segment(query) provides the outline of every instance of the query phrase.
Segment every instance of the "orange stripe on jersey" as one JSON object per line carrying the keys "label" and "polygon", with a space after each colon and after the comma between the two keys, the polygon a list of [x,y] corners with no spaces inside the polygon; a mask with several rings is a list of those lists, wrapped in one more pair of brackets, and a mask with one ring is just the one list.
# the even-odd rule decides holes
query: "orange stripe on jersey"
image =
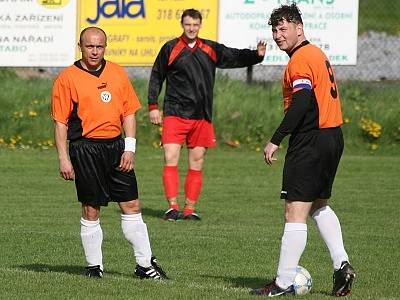
{"label": "orange stripe on jersey", "polygon": [[323,52],[317,47],[311,44],[308,44],[299,48],[294,52],[289,61],[284,74],[282,85],[284,101],[284,107],[285,113],[291,104],[293,94],[300,89],[312,87],[317,100],[319,112],[319,128],[327,128],[340,126],[343,122],[342,119],[341,104],[333,71],[327,58]]}
{"label": "orange stripe on jersey", "polygon": [[215,50],[211,47],[199,39],[198,40],[198,47],[210,57],[214,62],[215,64],[217,61],[217,56]]}
{"label": "orange stripe on jersey", "polygon": [[[72,115],[72,111],[75,106],[77,115],[73,117],[81,122],[82,132],[82,137],[91,138],[112,138],[121,134],[123,121],[124,117],[135,113],[140,107],[140,103],[136,94],[126,73],[123,68],[111,62],[107,61],[104,69],[98,78],[74,65],[64,69],[56,79],[53,85],[52,96],[52,116],[54,120],[68,125]],[[72,130],[73,126],[69,126],[68,130]]]}
{"label": "orange stripe on jersey", "polygon": [[173,48],[169,57],[168,64],[168,66],[171,65],[179,54],[186,46],[185,42],[180,38],[177,43]]}

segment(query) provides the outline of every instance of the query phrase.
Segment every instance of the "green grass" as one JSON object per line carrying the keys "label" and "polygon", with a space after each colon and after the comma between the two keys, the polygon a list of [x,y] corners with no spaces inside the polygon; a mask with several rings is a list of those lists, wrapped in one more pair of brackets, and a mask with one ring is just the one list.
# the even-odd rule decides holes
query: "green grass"
{"label": "green grass", "polygon": [[386,32],[393,35],[400,35],[400,28],[398,8],[398,4],[396,1],[388,0],[379,1],[373,0],[359,0],[359,34],[366,33],[364,32],[371,31]]}
{"label": "green grass", "polygon": [[[136,168],[144,217],[149,229],[153,251],[172,279],[164,283],[138,280],[132,277],[134,263],[130,248],[122,236],[117,206],[113,204],[103,209],[101,219],[104,235],[103,249],[106,274],[102,280],[91,280],[83,276],[84,259],[79,236],[80,206],[76,200],[73,183],[61,180],[58,176],[58,165],[55,152],[38,150],[20,151],[0,150],[1,197],[0,240],[0,299],[84,299],[256,299],[248,296],[249,289],[259,286],[275,275],[283,223],[282,201],[278,200],[284,151],[280,151],[276,165],[269,167],[265,165],[260,153],[219,148],[209,151],[206,163],[203,192],[197,208],[204,219],[199,223],[182,222],[170,223],[160,219],[167,205],[163,200],[161,183],[162,151],[139,145]],[[352,299],[396,299],[400,291],[397,263],[400,258],[398,232],[400,221],[398,217],[398,170],[400,156],[369,155],[357,156],[346,150],[335,184],[332,205],[341,220],[346,248],[358,273]],[[310,271],[314,280],[314,291],[306,299],[333,299],[327,295],[331,288],[331,265],[329,255],[312,222],[310,222],[308,244],[300,263]],[[183,177],[185,160],[183,155],[181,174]]]}

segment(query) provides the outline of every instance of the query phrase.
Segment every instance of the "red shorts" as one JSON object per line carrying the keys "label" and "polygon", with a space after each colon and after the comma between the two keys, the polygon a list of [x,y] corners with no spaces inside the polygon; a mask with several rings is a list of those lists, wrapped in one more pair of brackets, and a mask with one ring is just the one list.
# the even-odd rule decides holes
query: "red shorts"
{"label": "red shorts", "polygon": [[216,146],[216,142],[214,130],[212,123],[205,120],[186,119],[174,116],[168,116],[163,119],[163,127],[161,140],[163,144],[178,144],[182,145],[186,142],[188,148],[192,148],[197,146],[202,147],[208,148]]}

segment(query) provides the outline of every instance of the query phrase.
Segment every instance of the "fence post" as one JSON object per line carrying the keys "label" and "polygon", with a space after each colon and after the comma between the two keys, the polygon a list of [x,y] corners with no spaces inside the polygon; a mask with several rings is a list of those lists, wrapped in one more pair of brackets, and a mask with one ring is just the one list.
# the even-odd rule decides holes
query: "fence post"
{"label": "fence post", "polygon": [[252,66],[248,66],[247,69],[246,76],[246,80],[247,84],[251,84],[252,82],[253,70],[253,66],[251,65]]}

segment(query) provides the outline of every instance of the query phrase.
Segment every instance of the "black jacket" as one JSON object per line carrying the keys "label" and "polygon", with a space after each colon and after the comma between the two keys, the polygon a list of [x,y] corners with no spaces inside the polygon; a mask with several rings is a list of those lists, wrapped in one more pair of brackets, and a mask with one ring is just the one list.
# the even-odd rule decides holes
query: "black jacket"
{"label": "black jacket", "polygon": [[183,36],[169,41],[163,45],[159,53],[153,66],[149,83],[148,101],[150,109],[157,105],[159,95],[161,91],[164,80],[166,79],[166,87],[163,112],[165,116],[171,115],[189,119],[204,119],[211,122],[212,118],[213,92],[216,68],[238,68],[253,65],[261,62],[264,58],[257,55],[257,50],[241,49],[229,48],[223,45],[213,41],[198,38],[194,48],[189,47]]}

